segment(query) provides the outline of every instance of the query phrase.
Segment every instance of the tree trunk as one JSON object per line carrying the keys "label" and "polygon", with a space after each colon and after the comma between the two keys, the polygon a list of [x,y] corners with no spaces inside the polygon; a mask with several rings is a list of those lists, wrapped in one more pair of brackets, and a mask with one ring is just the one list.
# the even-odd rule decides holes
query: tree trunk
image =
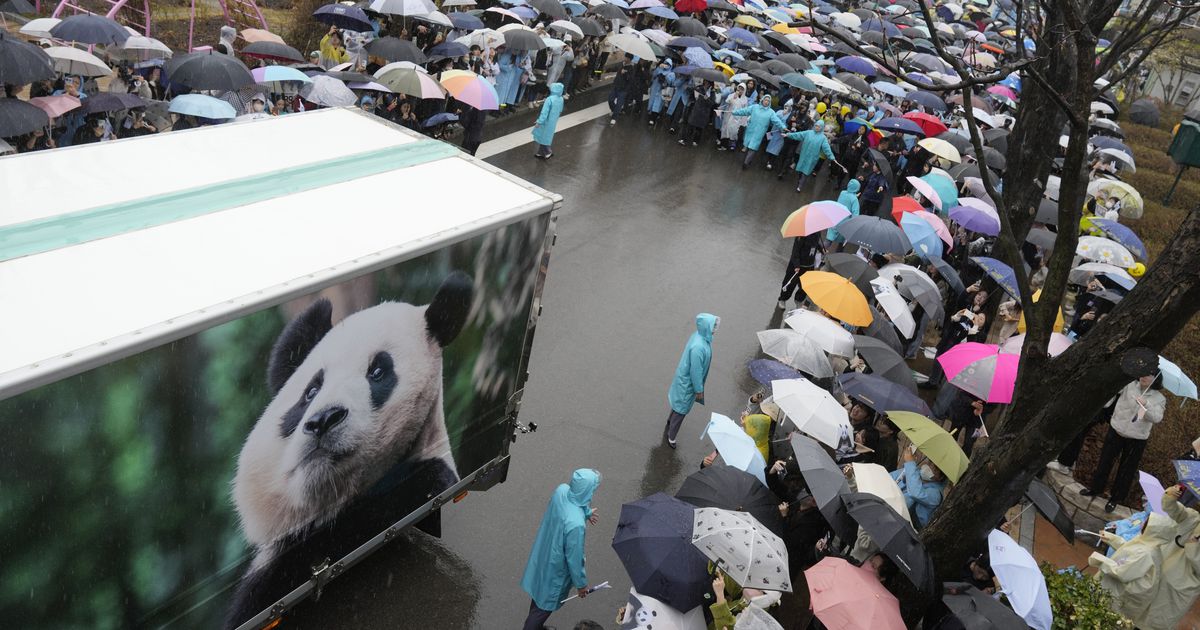
{"label": "tree trunk", "polygon": [[1108,399],[1131,379],[1121,372],[1118,361],[1126,350],[1143,345],[1159,352],[1200,309],[1200,206],[1190,212],[1142,282],[1082,340],[1055,359],[1049,360],[1034,378],[1025,378],[1010,412],[1009,429],[998,433],[976,455],[965,475],[943,503],[921,535],[943,578],[954,577],[998,522],[1006,510],[1019,501],[1031,479],[1085,427]]}

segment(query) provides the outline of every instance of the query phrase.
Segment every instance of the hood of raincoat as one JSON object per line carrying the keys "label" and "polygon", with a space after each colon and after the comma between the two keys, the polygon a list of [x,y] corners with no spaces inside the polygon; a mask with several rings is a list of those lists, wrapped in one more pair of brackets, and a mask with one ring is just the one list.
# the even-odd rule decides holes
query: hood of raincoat
{"label": "hood of raincoat", "polygon": [[707,313],[701,313],[696,316],[696,325],[698,334],[704,339],[711,343],[716,328],[719,321],[717,316]]}
{"label": "hood of raincoat", "polygon": [[564,87],[562,83],[557,82],[550,85],[550,91],[551,95],[556,96],[561,96],[564,91]]}
{"label": "hood of raincoat", "polygon": [[856,179],[851,179],[848,183],[845,190],[851,194],[855,194],[859,192],[860,188],[860,182]]}
{"label": "hood of raincoat", "polygon": [[770,461],[770,429],[772,420],[770,416],[765,414],[748,414],[742,421],[742,427],[745,433],[751,437],[765,460]]}
{"label": "hood of raincoat", "polygon": [[232,45],[237,35],[237,30],[230,26],[222,26],[219,31],[219,40]]}
{"label": "hood of raincoat", "polygon": [[601,480],[600,472],[590,469],[577,469],[573,474],[569,485],[568,500],[573,504],[580,507],[588,508],[593,495]]}
{"label": "hood of raincoat", "polygon": [[822,120],[818,120],[814,123],[813,128],[815,130],[820,131],[824,129],[824,121]]}
{"label": "hood of raincoat", "polygon": [[1154,537],[1162,540],[1173,541],[1174,537],[1179,533],[1186,534],[1191,532],[1177,532],[1179,525],[1169,517],[1157,513],[1151,512],[1149,516],[1144,530],[1143,535]]}

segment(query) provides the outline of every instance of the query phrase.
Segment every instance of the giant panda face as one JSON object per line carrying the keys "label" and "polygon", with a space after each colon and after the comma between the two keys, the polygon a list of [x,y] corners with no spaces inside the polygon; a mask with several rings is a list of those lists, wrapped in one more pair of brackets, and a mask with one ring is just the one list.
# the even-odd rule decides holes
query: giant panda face
{"label": "giant panda face", "polygon": [[448,278],[430,306],[386,302],[351,315],[332,327],[330,323],[331,305],[320,299],[288,325],[273,348],[268,377],[274,396],[248,437],[240,455],[234,494],[248,539],[258,545],[332,512],[380,478],[388,469],[401,460],[422,458],[420,439],[431,427],[444,431],[441,403],[442,381],[442,346],[454,339],[465,321],[471,298],[470,278],[457,274]]}

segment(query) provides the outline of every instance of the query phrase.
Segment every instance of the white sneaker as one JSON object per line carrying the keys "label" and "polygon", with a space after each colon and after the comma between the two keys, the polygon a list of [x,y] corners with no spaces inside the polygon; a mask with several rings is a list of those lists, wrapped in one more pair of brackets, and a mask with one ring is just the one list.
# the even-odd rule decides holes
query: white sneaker
{"label": "white sneaker", "polygon": [[786,301],[777,301],[777,308],[780,309],[785,309],[786,307]]}
{"label": "white sneaker", "polygon": [[681,139],[676,142],[681,146],[683,146],[686,144],[684,140],[682,139]]}
{"label": "white sneaker", "polygon": [[614,119],[610,119],[609,125],[612,126],[616,124],[616,120]]}
{"label": "white sneaker", "polygon": [[1049,462],[1046,467],[1059,473],[1067,475],[1071,475],[1071,469],[1056,460],[1052,460],[1054,461]]}

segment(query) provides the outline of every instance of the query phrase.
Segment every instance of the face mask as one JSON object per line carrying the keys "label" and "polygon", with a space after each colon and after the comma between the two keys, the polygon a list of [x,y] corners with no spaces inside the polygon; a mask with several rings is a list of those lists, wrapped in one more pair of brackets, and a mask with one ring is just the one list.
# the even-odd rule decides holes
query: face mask
{"label": "face mask", "polygon": [[920,475],[923,481],[932,481],[934,474],[932,468],[927,464],[922,464],[920,467]]}
{"label": "face mask", "polygon": [[712,331],[714,335],[716,333],[719,327],[720,322],[720,318],[718,317],[713,318],[715,319]]}
{"label": "face mask", "polygon": [[260,102],[255,101],[253,104],[253,111],[256,112],[262,112],[264,109],[264,104]]}

